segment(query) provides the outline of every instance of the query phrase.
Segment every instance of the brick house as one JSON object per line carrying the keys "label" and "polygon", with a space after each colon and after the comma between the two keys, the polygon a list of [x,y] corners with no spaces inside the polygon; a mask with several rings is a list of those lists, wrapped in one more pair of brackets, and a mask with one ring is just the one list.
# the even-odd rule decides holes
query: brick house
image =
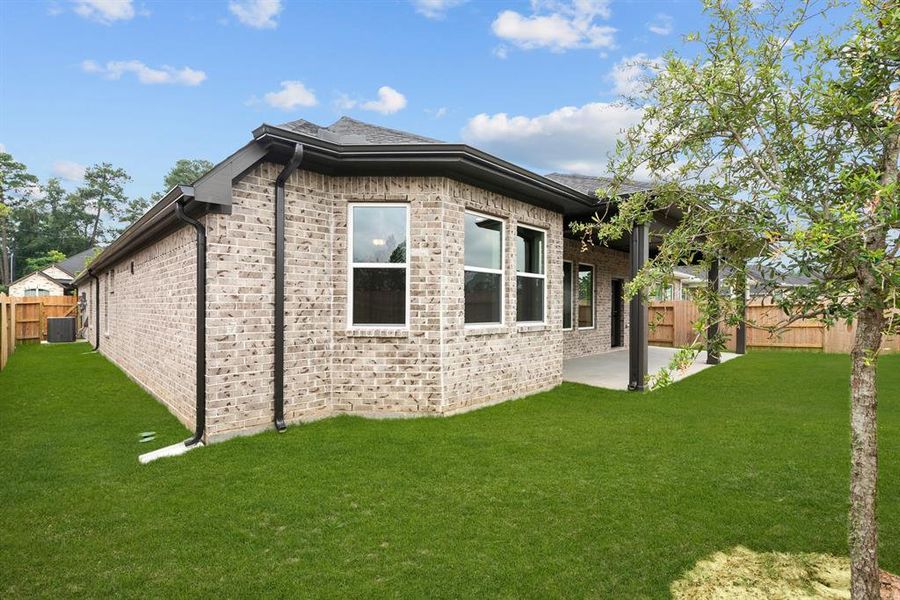
{"label": "brick house", "polygon": [[9,296],[58,296],[65,295],[74,289],[73,284],[75,277],[85,269],[91,258],[100,252],[100,248],[89,248],[89,249],[71,256],[39,271],[35,271],[26,275],[11,283],[9,289]]}
{"label": "brick house", "polygon": [[622,301],[622,285],[651,249],[649,230],[660,231],[678,215],[660,215],[658,223],[636,229],[630,240],[582,252],[581,243],[566,233],[569,220],[590,218],[602,205],[593,192],[604,183],[595,177],[555,174],[541,176],[476,149],[366,124],[345,117],[326,128],[301,120],[277,126],[261,125],[248,143],[191,186],[177,186],[103,251],[76,281],[93,318],[85,335],[105,355],[197,432],[192,440],[209,441],[342,413],[382,417],[448,415],[546,390],[560,384],[564,359],[604,352],[631,344],[632,382],[641,389],[646,371],[646,309],[631,311]]}

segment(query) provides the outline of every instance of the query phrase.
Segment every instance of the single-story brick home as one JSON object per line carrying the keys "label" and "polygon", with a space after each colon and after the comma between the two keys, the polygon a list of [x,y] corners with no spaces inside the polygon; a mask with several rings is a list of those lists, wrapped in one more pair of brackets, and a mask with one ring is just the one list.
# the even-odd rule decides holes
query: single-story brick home
{"label": "single-story brick home", "polygon": [[581,242],[567,233],[569,221],[589,218],[604,205],[593,192],[604,183],[597,177],[556,174],[542,176],[467,145],[446,143],[345,118],[325,128],[304,120],[254,129],[251,141],[193,184],[176,187],[102,252],[76,282],[94,318],[86,335],[107,356],[197,432],[192,441],[211,440],[336,414],[392,416],[448,415],[549,389],[561,383],[563,360],[631,345],[631,387],[641,390],[646,372],[647,310],[638,299],[623,303],[622,285],[653,249],[653,238],[680,217],[675,211],[635,230],[630,239],[582,252]]}
{"label": "single-story brick home", "polygon": [[47,267],[41,270],[30,273],[12,282],[9,287],[9,296],[56,296],[65,295],[74,289],[73,284],[75,277],[85,269],[91,258],[100,252],[100,248],[90,248]]}

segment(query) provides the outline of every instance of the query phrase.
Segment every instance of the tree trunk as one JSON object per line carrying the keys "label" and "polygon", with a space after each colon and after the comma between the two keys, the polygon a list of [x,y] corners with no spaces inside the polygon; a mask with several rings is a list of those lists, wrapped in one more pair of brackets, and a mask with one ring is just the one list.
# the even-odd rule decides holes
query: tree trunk
{"label": "tree trunk", "polygon": [[881,344],[884,316],[881,310],[867,307],[859,313],[854,343],[851,353],[852,366],[851,381],[851,463],[849,535],[851,563],[851,595],[854,600],[880,600],[880,574],[877,557],[876,488],[877,478],[877,403],[876,376],[877,354]]}
{"label": "tree trunk", "polygon": [[0,264],[0,284],[9,285],[12,280],[12,274],[9,270],[9,256],[7,222],[3,221],[0,225]]}

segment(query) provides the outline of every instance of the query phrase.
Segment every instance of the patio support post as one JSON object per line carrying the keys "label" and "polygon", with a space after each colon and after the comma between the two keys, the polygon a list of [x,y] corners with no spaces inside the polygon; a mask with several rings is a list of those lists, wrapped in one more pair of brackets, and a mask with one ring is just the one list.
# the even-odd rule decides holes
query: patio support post
{"label": "patio support post", "polygon": [[[630,299],[629,330],[629,381],[628,390],[643,391],[648,371],[648,339],[649,335],[648,318],[648,308],[642,293],[634,296]],[[630,245],[630,273],[632,280],[646,263],[649,255],[649,247],[648,224],[635,225],[632,231]]]}
{"label": "patio support post", "polygon": [[736,354],[746,354],[746,328],[747,306],[746,272],[742,272],[739,278],[736,292],[737,296],[737,300],[741,316],[736,332]]}
{"label": "patio support post", "polygon": [[[719,351],[715,344],[719,331],[719,314],[718,307],[716,304],[710,316],[710,321],[707,328],[707,364],[712,365],[716,365],[720,363],[720,358]],[[708,272],[707,286],[711,296],[718,296],[719,290],[719,259],[714,259],[711,263]]]}

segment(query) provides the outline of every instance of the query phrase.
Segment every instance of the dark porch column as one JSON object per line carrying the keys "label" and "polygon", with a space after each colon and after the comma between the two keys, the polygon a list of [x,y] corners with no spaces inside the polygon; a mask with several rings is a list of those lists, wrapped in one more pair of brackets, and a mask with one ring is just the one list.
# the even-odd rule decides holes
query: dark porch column
{"label": "dark porch column", "polygon": [[747,300],[746,273],[741,273],[736,291],[739,310],[741,314],[741,318],[737,327],[736,334],[736,353],[741,354],[746,354],[746,330]]}
{"label": "dark porch column", "polygon": [[[629,390],[643,391],[648,370],[648,308],[641,294],[633,296],[630,301],[629,328]],[[647,261],[649,252],[648,225],[636,225],[632,231],[630,246],[630,276],[634,278]]]}
{"label": "dark porch column", "polygon": [[[713,310],[710,316],[710,322],[707,329],[707,364],[714,365],[719,364],[720,358],[718,349],[714,347],[713,340],[718,336],[719,328],[718,322],[719,318],[718,310]],[[711,264],[708,273],[708,279],[707,284],[709,292],[713,295],[718,296],[719,290],[719,262],[716,258]]]}

